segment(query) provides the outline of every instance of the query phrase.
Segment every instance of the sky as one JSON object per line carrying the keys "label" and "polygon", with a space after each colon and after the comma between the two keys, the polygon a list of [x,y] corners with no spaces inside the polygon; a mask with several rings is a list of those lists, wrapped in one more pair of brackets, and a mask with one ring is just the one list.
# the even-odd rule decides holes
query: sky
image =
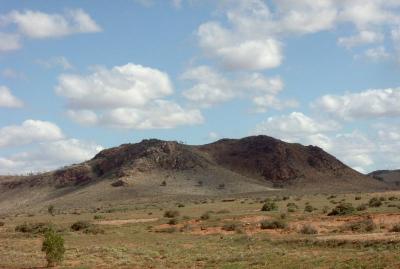
{"label": "sky", "polygon": [[319,146],[353,168],[365,173],[380,169],[400,169],[400,24],[400,0],[130,0],[66,0],[16,1],[0,0],[0,174],[21,174],[46,171],[90,159],[102,149],[152,138],[181,141],[188,144],[205,144],[224,138],[239,138],[251,135],[268,135],[290,142]]}

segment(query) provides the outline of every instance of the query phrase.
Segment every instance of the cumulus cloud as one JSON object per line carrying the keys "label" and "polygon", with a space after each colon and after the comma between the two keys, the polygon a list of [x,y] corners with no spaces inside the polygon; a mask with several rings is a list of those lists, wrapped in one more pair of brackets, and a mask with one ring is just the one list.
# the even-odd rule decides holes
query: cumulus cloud
{"label": "cumulus cloud", "polygon": [[62,139],[64,136],[61,130],[58,126],[53,123],[45,121],[35,120],[30,119],[25,121],[20,125],[14,125],[6,126],[0,129],[0,148],[14,146],[19,146],[34,143],[48,141],[52,141]]}
{"label": "cumulus cloud", "polygon": [[400,115],[400,88],[390,88],[386,89],[371,89],[356,93],[347,93],[343,95],[325,95],[318,99],[313,105],[316,108],[346,120],[361,118],[393,117]]}
{"label": "cumulus cloud", "polygon": [[[34,172],[51,170],[62,166],[80,162],[90,159],[104,147],[93,142],[80,140],[72,138],[66,138],[61,129],[56,124],[47,121],[35,120],[30,119],[25,121],[19,125],[11,125],[0,128],[0,148],[12,147],[14,152],[6,156],[0,156],[0,174],[18,174],[30,172]],[[24,146],[29,144],[29,148]]]}
{"label": "cumulus cloud", "polygon": [[[137,3],[143,6],[148,8],[154,6],[156,1],[152,0],[133,0]],[[183,0],[170,0],[171,5],[175,8],[181,8]]]}
{"label": "cumulus cloud", "polygon": [[21,41],[23,37],[35,39],[56,38],[74,34],[87,33],[93,33],[102,31],[101,27],[82,9],[72,9],[66,11],[62,14],[55,13],[51,14],[39,11],[28,10],[22,11],[14,10],[6,14],[0,14],[0,29],[5,29],[0,32],[0,52],[7,52],[17,50],[22,47]]}
{"label": "cumulus cloud", "polygon": [[0,52],[5,52],[17,50],[21,48],[20,37],[18,34],[8,33],[4,33],[0,32]]}
{"label": "cumulus cloud", "polygon": [[14,96],[8,88],[4,86],[0,86],[0,109],[1,107],[12,108],[19,108],[23,106],[23,102],[18,99],[18,98]]}
{"label": "cumulus cloud", "polygon": [[179,125],[198,124],[203,122],[203,118],[199,110],[195,109],[184,109],[178,104],[168,100],[162,99],[173,94],[173,87],[168,75],[159,70],[130,63],[126,65],[113,67],[113,69],[99,68],[93,73],[87,76],[64,74],[59,77],[59,83],[56,88],[56,93],[66,98],[70,108],[67,113],[72,119],[79,123],[86,125],[102,125],[110,127],[141,129],[172,128]]}
{"label": "cumulus cloud", "polygon": [[374,62],[379,62],[387,60],[390,58],[390,54],[387,51],[384,46],[378,46],[380,47],[371,48],[366,50],[361,54],[359,54],[355,55],[355,59],[363,59],[368,60]]}
{"label": "cumulus cloud", "polygon": [[40,59],[36,60],[36,63],[45,68],[49,69],[58,67],[63,69],[66,70],[73,69],[73,66],[66,57],[62,56],[56,56],[58,57],[54,57],[47,59]]}
{"label": "cumulus cloud", "polygon": [[216,58],[220,61],[222,65],[228,69],[237,70],[259,70],[278,67],[282,62],[283,59],[281,46],[280,42],[273,38],[268,36],[262,37],[255,37],[249,36],[245,38],[239,33],[239,29],[228,29],[224,28],[217,22],[209,22],[201,25],[198,30],[197,34],[199,39],[200,45],[208,55]]}
{"label": "cumulus cloud", "polygon": [[3,68],[5,69],[1,70],[1,76],[7,79],[24,79],[26,78],[24,74],[24,73],[18,71],[12,68]]}
{"label": "cumulus cloud", "polygon": [[381,42],[385,39],[384,38],[383,34],[374,32],[372,31],[361,31],[358,35],[347,37],[342,37],[338,39],[338,44],[347,48],[350,48],[361,45],[374,43]]}
{"label": "cumulus cloud", "polygon": [[67,10],[64,14],[50,14],[38,11],[27,10],[22,12],[18,11],[13,11],[3,16],[2,20],[6,24],[15,24],[21,34],[31,38],[40,38],[60,37],[72,34],[81,33],[89,33],[101,31],[101,28],[83,9]]}
{"label": "cumulus cloud", "polygon": [[331,149],[331,140],[323,133],[333,131],[340,129],[340,125],[335,121],[317,120],[305,115],[301,112],[293,112],[290,114],[270,117],[265,121],[257,125],[254,131],[255,134],[265,134],[282,139],[288,142],[300,142],[319,145],[327,149]]}
{"label": "cumulus cloud", "polygon": [[104,148],[103,147],[93,142],[83,141],[76,139],[63,139],[49,142],[44,142],[37,144],[34,148],[29,151],[23,151],[4,157],[0,157],[0,174],[20,174],[32,172],[39,172],[52,170],[63,166],[88,160]]}
{"label": "cumulus cloud", "polygon": [[[249,98],[253,101],[257,108],[256,110],[265,110],[271,108],[277,108],[286,106],[285,102],[281,102],[277,97],[284,87],[283,81],[278,77],[273,77],[269,78],[260,73],[255,72],[251,73],[243,73],[228,77],[220,73],[216,70],[208,66],[198,66],[189,69],[181,75],[181,79],[192,83],[188,90],[182,92],[185,98],[195,104],[207,107],[220,103],[225,102],[237,97],[245,97]],[[273,99],[274,102],[267,101],[268,98]]]}
{"label": "cumulus cloud", "polygon": [[226,68],[237,70],[262,70],[280,66],[284,58],[282,49],[283,40],[289,36],[311,34],[334,29],[341,25],[349,25],[354,27],[355,35],[338,38],[338,44],[347,48],[363,45],[383,42],[388,29],[396,29],[400,23],[400,17],[396,11],[400,6],[400,1],[364,0],[348,0],[344,1],[326,0],[317,1],[305,0],[282,0],[269,2],[260,0],[230,0],[223,2],[222,9],[223,18],[219,21],[208,21],[199,26],[197,33],[199,44],[207,56],[214,58]]}

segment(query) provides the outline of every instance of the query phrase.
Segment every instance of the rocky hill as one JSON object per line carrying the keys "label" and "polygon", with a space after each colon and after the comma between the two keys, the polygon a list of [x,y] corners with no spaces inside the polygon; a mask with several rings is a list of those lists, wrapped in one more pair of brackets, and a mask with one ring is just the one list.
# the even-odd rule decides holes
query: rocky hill
{"label": "rocky hill", "polygon": [[358,173],[318,147],[287,143],[267,136],[254,136],[241,139],[223,139],[211,144],[196,146],[182,144],[172,141],[164,141],[152,139],[133,144],[127,144],[101,151],[92,159],[80,164],[74,165],[44,174],[24,177],[0,177],[0,208],[27,204],[49,202],[61,202],[65,205],[74,204],[77,200],[89,204],[99,200],[108,201],[131,199],[139,197],[191,196],[196,195],[231,195],[242,193],[289,191],[304,192],[337,192],[386,190],[388,186],[385,182]]}
{"label": "rocky hill", "polygon": [[394,187],[400,187],[400,170],[379,170],[368,174],[370,176],[376,179],[386,183]]}

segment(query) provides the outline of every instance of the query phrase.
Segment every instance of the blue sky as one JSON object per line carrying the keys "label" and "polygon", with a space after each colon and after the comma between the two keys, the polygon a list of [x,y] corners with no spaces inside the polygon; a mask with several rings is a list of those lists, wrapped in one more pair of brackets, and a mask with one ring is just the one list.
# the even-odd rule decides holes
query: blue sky
{"label": "blue sky", "polygon": [[190,144],[203,144],[225,137],[236,138],[257,134],[270,135],[289,142],[318,145],[360,171],[367,172],[377,169],[400,168],[400,87],[400,1],[366,0],[322,1],[300,0],[230,0],[212,1],[186,0],[52,1],[0,1],[0,174],[9,174],[48,170],[89,159],[101,149],[153,137],[163,139],[183,141]]}

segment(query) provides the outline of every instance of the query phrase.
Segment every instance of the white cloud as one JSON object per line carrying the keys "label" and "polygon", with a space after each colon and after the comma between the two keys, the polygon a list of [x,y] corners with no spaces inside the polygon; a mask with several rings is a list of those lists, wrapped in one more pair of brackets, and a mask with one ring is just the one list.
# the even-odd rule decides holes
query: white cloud
{"label": "white cloud", "polygon": [[205,51],[209,55],[218,59],[225,68],[236,70],[259,70],[278,67],[281,63],[283,59],[281,45],[276,39],[267,37],[258,39],[247,38],[249,39],[243,39],[240,34],[223,28],[218,23],[210,22],[200,26],[197,33],[200,41],[200,45]]}
{"label": "white cloud", "polygon": [[0,86],[0,107],[15,108],[19,108],[23,106],[23,102],[19,100],[19,99],[12,95],[11,91],[7,87],[3,86]]}
{"label": "white cloud", "polygon": [[0,32],[0,52],[5,52],[17,50],[21,48],[20,37],[18,34],[6,33],[4,33]]}
{"label": "white cloud", "polygon": [[75,75],[61,75],[56,90],[57,94],[66,98],[70,109],[66,114],[75,121],[84,125],[102,125],[110,127],[141,129],[172,128],[181,125],[189,125],[203,123],[203,118],[199,110],[195,109],[185,109],[173,102],[161,99],[173,94],[173,87],[168,75],[165,73],[156,69],[133,64],[128,64],[123,66],[116,66],[110,70],[103,68],[99,68],[93,73],[87,76]]}
{"label": "white cloud", "polygon": [[210,140],[214,141],[218,139],[219,138],[219,134],[215,132],[209,132],[208,136],[208,140]]}
{"label": "white cloud", "polygon": [[356,59],[362,59],[374,62],[379,62],[388,60],[390,57],[391,56],[389,52],[387,52],[386,48],[383,46],[378,46],[380,47],[370,48],[366,50],[362,53],[361,54],[357,54],[353,57]]}
{"label": "white cloud", "polygon": [[167,129],[176,127],[180,125],[194,125],[203,123],[203,118],[199,110],[191,109],[186,110],[177,104],[169,101],[157,100],[144,109],[142,108],[120,108],[114,109],[104,114],[100,118],[99,123],[109,127],[143,129]]}
{"label": "white cloud", "polygon": [[42,66],[48,69],[59,67],[65,70],[73,69],[73,65],[69,62],[67,58],[63,56],[56,56],[58,57],[53,57],[45,60],[39,59],[35,62]]}
{"label": "white cloud", "polygon": [[284,138],[289,141],[293,140],[297,140],[299,136],[302,137],[305,135],[313,135],[318,134],[322,132],[326,132],[333,131],[339,128],[339,124],[333,121],[328,121],[324,120],[318,121],[307,116],[300,112],[292,112],[291,114],[278,116],[270,117],[265,121],[258,125],[255,130],[255,133],[260,134],[268,134],[272,136],[278,136],[282,137],[282,134],[284,134]]}
{"label": "white cloud", "polygon": [[340,118],[347,120],[362,118],[391,117],[400,116],[400,88],[389,88],[387,89],[372,89],[356,93],[347,93],[343,95],[325,95],[318,99],[313,105],[316,108],[334,115]]}
{"label": "white cloud", "polygon": [[364,30],[365,31],[361,31],[358,35],[347,37],[342,37],[338,39],[338,44],[347,48],[350,48],[361,45],[374,43],[383,42],[384,38],[384,34],[378,33],[372,31],[368,31]]}
{"label": "white cloud", "polygon": [[20,33],[31,38],[39,38],[60,37],[72,34],[81,33],[87,33],[100,32],[101,28],[97,24],[87,13],[81,9],[77,9],[73,10],[69,10],[63,14],[50,14],[38,11],[27,10],[22,12],[18,11],[13,11],[3,16],[3,21],[8,24],[15,24],[17,27]]}
{"label": "white cloud", "polygon": [[19,152],[6,157],[0,157],[0,174],[19,174],[31,172],[49,171],[63,166],[81,162],[92,158],[96,154],[104,148],[96,143],[86,141],[82,141],[75,139],[63,139],[50,142],[43,142],[38,144],[32,149],[28,151]]}
{"label": "white cloud", "polygon": [[290,36],[310,34],[332,30],[341,25],[351,25],[358,34],[352,36],[339,38],[338,44],[345,47],[349,48],[361,45],[383,42],[388,29],[396,29],[400,24],[400,16],[397,11],[400,6],[400,2],[396,0],[392,1],[374,0],[347,0],[343,1],[329,0],[314,1],[310,0],[275,0],[271,2],[259,0],[229,0],[223,2],[220,14],[224,17],[219,21],[208,21],[199,26],[197,33],[199,44],[207,56],[214,58],[228,69],[253,70],[262,70],[280,66],[284,58],[282,50],[283,44],[282,40]]}
{"label": "white cloud", "polygon": [[48,141],[52,141],[62,139],[64,136],[60,128],[56,125],[50,122],[45,121],[33,120],[25,120],[21,125],[14,125],[6,126],[0,129],[0,148],[4,147],[17,146],[40,142]]}
{"label": "white cloud", "polygon": [[[197,66],[186,71],[181,77],[183,80],[193,82],[192,86],[187,90],[183,92],[184,97],[194,104],[206,107],[225,102],[237,97],[249,97],[257,107],[257,110],[264,110],[272,108],[284,107],[290,102],[282,102],[276,97],[282,90],[284,86],[283,81],[278,77],[274,77],[268,78],[259,73],[246,73],[236,74],[231,78],[226,77],[210,67],[206,66]],[[267,102],[267,100],[273,100],[273,102]]]}
{"label": "white cloud", "polygon": [[112,109],[98,114],[90,110],[69,110],[67,113],[72,120],[86,126],[95,125],[100,125],[113,128],[140,129],[169,129],[181,125],[190,125],[201,124],[204,120],[202,115],[199,110],[191,109],[186,110],[177,104],[175,103],[163,100],[157,100],[148,104],[147,108],[124,108],[124,107]]}
{"label": "white cloud", "polygon": [[[153,0],[132,0],[139,4],[143,6],[148,8],[151,7],[155,5],[155,1]],[[182,0],[170,0],[171,5],[175,8],[181,8],[182,6]]]}
{"label": "white cloud", "polygon": [[10,68],[6,68],[1,71],[1,76],[7,79],[25,79],[25,75],[21,72],[16,71],[15,69]]}
{"label": "white cloud", "polygon": [[173,90],[168,75],[158,70],[133,64],[126,64],[128,65],[114,67],[110,70],[104,68],[100,68],[92,74],[87,76],[73,75],[61,75],[59,78],[59,83],[56,89],[56,93],[67,98],[70,106],[76,108],[96,109],[105,108],[112,108],[138,106],[144,106],[151,100],[163,97],[172,94]]}

